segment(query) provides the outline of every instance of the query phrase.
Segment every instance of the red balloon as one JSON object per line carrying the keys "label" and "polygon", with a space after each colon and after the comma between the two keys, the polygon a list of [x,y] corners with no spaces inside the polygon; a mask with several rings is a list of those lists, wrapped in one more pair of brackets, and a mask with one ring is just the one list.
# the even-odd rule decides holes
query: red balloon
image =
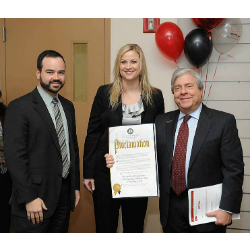
{"label": "red balloon", "polygon": [[159,49],[163,54],[165,56],[170,60],[176,61],[180,56],[182,52],[184,44],[184,39],[183,34],[179,27],[175,24],[171,22],[165,22],[160,25],[157,30],[155,34],[155,40],[157,45]]}
{"label": "red balloon", "polygon": [[192,18],[193,22],[199,27],[204,29],[208,32],[210,33],[212,29],[216,27],[220,24],[226,19],[224,18]]}

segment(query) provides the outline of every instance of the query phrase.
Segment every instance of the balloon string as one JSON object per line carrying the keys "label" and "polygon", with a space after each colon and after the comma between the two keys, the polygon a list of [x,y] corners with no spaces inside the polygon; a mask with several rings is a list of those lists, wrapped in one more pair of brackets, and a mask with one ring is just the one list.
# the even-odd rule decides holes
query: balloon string
{"label": "balloon string", "polygon": [[224,54],[227,55],[229,57],[234,59],[234,60],[236,59],[232,56],[228,54]]}
{"label": "balloon string", "polygon": [[205,96],[206,89],[207,83],[208,71],[209,61],[208,59],[207,67],[206,78],[205,83],[204,94],[203,95]]}
{"label": "balloon string", "polygon": [[179,67],[176,60],[173,61],[175,62],[178,69],[179,69]]}
{"label": "balloon string", "polygon": [[[210,95],[211,89],[213,85],[214,80],[216,73],[219,61],[220,61],[221,53],[220,53],[217,63],[213,77],[213,78],[209,91],[207,96],[207,100],[208,100]],[[207,105],[207,102],[206,103]]]}

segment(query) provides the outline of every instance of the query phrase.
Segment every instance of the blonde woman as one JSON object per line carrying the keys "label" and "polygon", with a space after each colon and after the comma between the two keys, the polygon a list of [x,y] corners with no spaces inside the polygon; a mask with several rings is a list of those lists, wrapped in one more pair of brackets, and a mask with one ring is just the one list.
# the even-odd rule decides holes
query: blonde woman
{"label": "blonde woman", "polygon": [[143,233],[144,222],[147,208],[148,198],[140,198],[112,199],[112,195],[110,181],[110,170],[106,166],[105,155],[109,152],[108,143],[108,131],[109,127],[150,123],[154,123],[157,115],[164,112],[164,102],[162,92],[158,89],[152,87],[149,82],[144,54],[141,48],[135,44],[127,44],[120,49],[117,55],[114,68],[114,81],[110,84],[101,86],[98,90],[94,100],[89,120],[87,135],[85,142],[83,162],[84,185],[93,195],[96,225],[96,232],[116,232],[118,224],[119,210],[121,206],[122,210],[123,232],[131,233],[134,232]]}

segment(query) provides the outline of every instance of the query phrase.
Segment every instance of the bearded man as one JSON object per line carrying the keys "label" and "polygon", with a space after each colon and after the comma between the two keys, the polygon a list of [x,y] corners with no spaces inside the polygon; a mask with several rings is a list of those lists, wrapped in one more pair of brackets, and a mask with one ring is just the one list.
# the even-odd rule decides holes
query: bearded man
{"label": "bearded man", "polygon": [[14,219],[14,226],[15,232],[31,232],[35,233],[44,232],[68,232],[70,213],[78,204],[80,196],[79,154],[75,122],[75,112],[73,104],[58,93],[65,83],[65,71],[66,67],[64,57],[57,52],[52,50],[46,50],[40,54],[37,60],[37,66],[36,75],[39,82],[37,87],[31,92],[11,102],[8,107],[6,114],[5,129],[5,149],[6,165],[12,178],[13,186],[11,205]]}

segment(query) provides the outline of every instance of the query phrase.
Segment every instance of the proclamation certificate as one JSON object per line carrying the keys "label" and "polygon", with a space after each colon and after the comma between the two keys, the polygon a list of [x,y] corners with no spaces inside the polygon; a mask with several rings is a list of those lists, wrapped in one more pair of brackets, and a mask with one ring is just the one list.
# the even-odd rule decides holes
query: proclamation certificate
{"label": "proclamation certificate", "polygon": [[113,155],[115,163],[110,170],[111,176],[111,186],[113,198],[138,197],[143,197],[158,196],[158,173],[155,136],[155,124],[142,124],[140,125],[135,125],[112,127],[109,128],[109,153]]}

